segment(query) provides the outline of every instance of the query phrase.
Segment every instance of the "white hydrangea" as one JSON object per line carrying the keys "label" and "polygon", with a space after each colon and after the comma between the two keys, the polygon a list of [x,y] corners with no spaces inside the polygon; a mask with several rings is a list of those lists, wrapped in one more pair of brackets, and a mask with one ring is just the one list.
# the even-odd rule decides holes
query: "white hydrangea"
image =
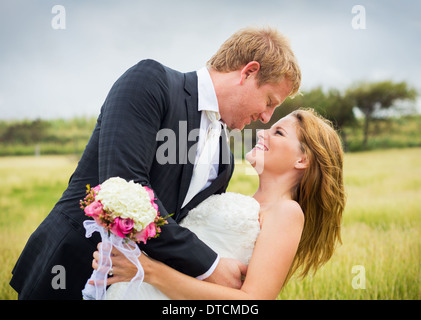
{"label": "white hydrangea", "polygon": [[154,220],[157,215],[157,211],[152,205],[148,192],[139,184],[135,183],[132,181],[128,182],[120,177],[114,177],[107,180],[101,184],[99,193],[97,193],[96,200],[100,200],[105,210],[108,210],[113,213],[116,217],[120,217],[124,219],[131,218],[134,222],[134,228],[139,231],[147,227]]}

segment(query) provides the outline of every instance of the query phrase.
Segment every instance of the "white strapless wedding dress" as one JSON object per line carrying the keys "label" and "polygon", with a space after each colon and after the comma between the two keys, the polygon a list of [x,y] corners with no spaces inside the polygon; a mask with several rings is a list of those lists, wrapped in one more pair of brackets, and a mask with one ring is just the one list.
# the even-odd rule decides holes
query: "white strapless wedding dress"
{"label": "white strapless wedding dress", "polygon": [[[205,200],[198,206],[190,211],[186,218],[183,219],[180,225],[192,231],[204,242],[222,257],[234,258],[247,265],[251,257],[256,240],[260,230],[259,217],[259,212],[260,208],[259,204],[254,198],[236,193],[228,192],[220,195],[214,195]],[[127,292],[128,282],[122,282],[111,285],[107,291],[107,299],[115,300],[122,299],[149,300],[169,299],[164,294],[154,287],[144,282],[139,286],[135,285]]]}

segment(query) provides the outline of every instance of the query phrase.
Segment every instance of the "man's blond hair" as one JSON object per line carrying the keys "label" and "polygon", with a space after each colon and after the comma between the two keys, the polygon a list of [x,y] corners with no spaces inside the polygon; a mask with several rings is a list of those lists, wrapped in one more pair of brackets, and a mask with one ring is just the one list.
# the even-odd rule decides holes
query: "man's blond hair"
{"label": "man's blond hair", "polygon": [[261,65],[257,75],[257,80],[258,86],[268,83],[278,83],[285,78],[291,82],[292,86],[290,96],[294,96],[298,93],[301,82],[301,72],[298,63],[290,46],[289,39],[275,29],[269,27],[265,28],[248,28],[240,29],[224,42],[214,56],[207,62],[207,66],[214,69],[219,72],[226,72],[235,71],[243,67],[252,61],[256,61]]}

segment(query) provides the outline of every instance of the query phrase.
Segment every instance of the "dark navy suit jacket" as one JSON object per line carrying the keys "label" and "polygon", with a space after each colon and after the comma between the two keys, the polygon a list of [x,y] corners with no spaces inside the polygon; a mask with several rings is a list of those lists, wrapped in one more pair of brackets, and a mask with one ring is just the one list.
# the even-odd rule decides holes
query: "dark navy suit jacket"
{"label": "dark navy suit jacket", "polygon": [[[194,164],[190,157],[195,154],[197,139],[188,139],[188,133],[200,127],[201,114],[198,110],[197,72],[181,73],[166,67],[153,60],[144,60],[127,70],[113,85],[102,107],[96,126],[67,188],[53,209],[29,239],[14,269],[10,284],[19,294],[19,299],[80,299],[82,290],[91,273],[92,254],[101,238],[95,233],[92,238],[86,238],[83,223],[88,218],[80,208],[79,202],[85,195],[86,185],[96,186],[111,177],[118,176],[150,187],[156,192],[161,217],[174,213],[163,228],[160,236],[140,246],[148,255],[192,276],[197,276],[206,272],[216,259],[216,254],[190,231],[177,225],[188,211],[212,194],[224,192],[232,175],[234,162],[225,139],[222,139],[219,175],[209,187],[198,194],[181,210],[181,206],[189,186]],[[56,265],[64,267],[58,270],[65,270],[65,282],[58,287],[51,285],[58,269],[53,269]]]}

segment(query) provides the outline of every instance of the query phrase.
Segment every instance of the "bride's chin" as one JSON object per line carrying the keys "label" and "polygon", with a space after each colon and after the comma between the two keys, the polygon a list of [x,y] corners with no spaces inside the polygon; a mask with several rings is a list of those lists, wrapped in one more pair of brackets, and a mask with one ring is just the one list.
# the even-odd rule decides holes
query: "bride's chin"
{"label": "bride's chin", "polygon": [[257,161],[256,157],[256,153],[254,149],[250,151],[245,155],[245,159],[254,169],[256,166],[256,161]]}
{"label": "bride's chin", "polygon": [[253,153],[254,148],[253,150],[249,151],[245,156],[245,158],[253,167],[255,163],[255,152]]}

